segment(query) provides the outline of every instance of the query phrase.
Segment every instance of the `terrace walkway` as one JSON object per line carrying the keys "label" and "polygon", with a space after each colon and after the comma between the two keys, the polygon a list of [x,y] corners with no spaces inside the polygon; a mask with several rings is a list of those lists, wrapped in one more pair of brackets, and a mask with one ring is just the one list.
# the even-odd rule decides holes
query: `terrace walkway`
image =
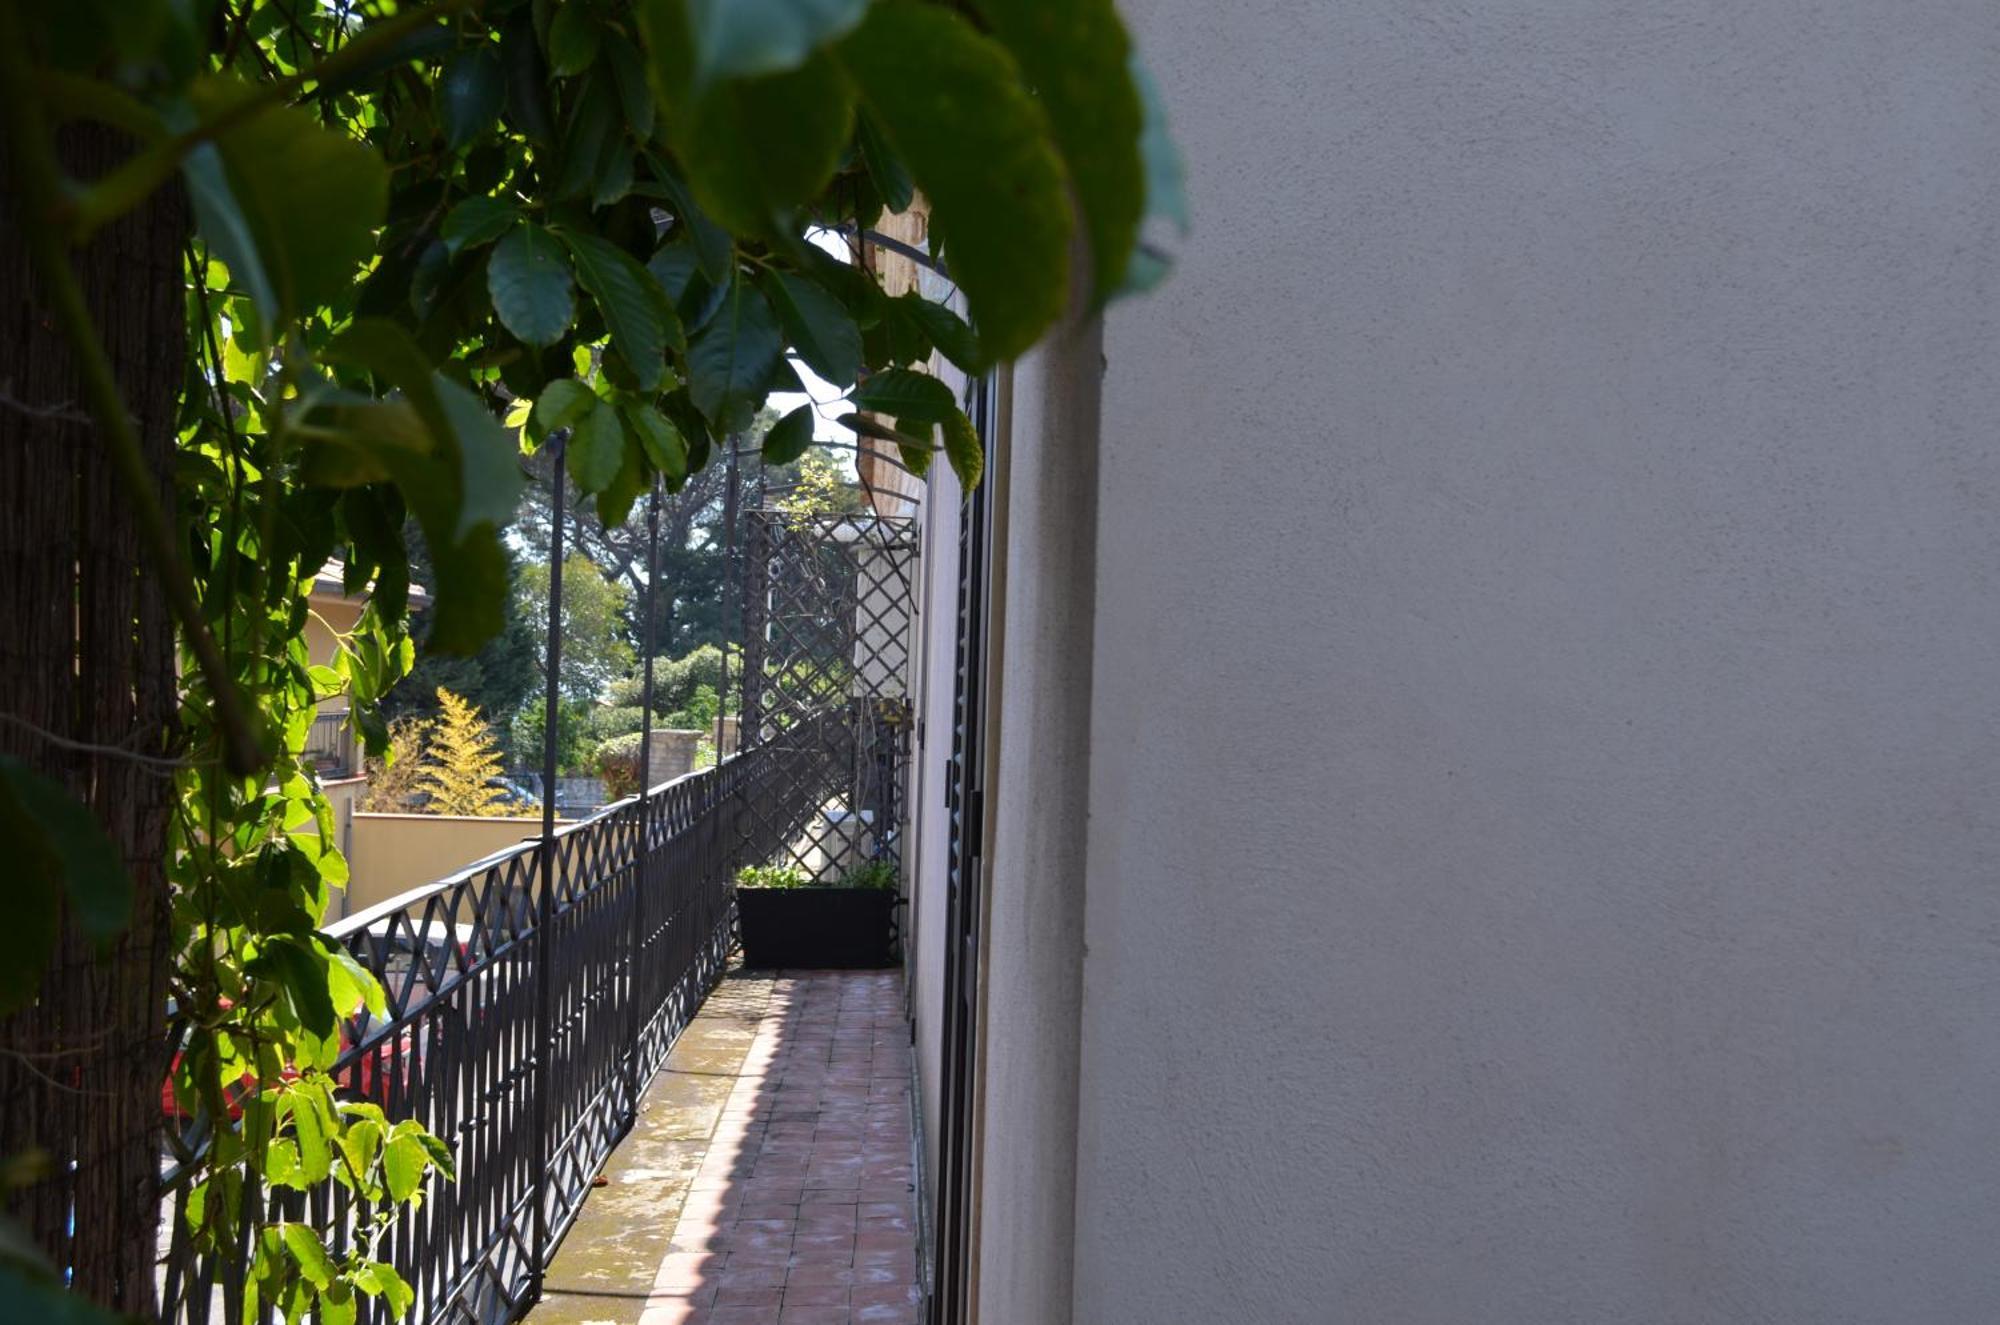
{"label": "terrace walkway", "polygon": [[911,1325],[918,1321],[911,1155],[908,1034],[898,972],[748,973],[733,969],[707,1000],[642,1099],[640,1117],[605,1169],[606,1186],[593,1192],[547,1273],[544,1300],[526,1317],[534,1325]]}

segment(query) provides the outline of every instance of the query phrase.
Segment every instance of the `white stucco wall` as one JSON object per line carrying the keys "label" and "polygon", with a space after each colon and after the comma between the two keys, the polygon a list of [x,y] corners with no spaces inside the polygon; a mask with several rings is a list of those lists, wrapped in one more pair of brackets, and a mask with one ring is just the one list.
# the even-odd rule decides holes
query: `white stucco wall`
{"label": "white stucco wall", "polygon": [[1188,155],[1198,233],[1168,288],[1109,317],[1102,435],[1073,1320],[1094,1325],[1200,1323],[1974,1322],[2000,1309],[2000,275],[2000,8],[1987,1],[1498,0],[1494,3],[1126,0]]}
{"label": "white stucco wall", "polygon": [[914,571],[921,587],[915,616],[912,683],[923,738],[911,744],[909,836],[905,859],[905,893],[910,902],[903,914],[906,995],[913,1019],[913,1060],[918,1079],[915,1104],[923,1151],[920,1174],[927,1211],[936,1191],[942,1091],[942,1038],[950,828],[947,805],[952,747],[956,632],[955,601],[959,568],[956,515],[961,498],[950,468],[942,466],[928,478],[920,527],[920,550]]}

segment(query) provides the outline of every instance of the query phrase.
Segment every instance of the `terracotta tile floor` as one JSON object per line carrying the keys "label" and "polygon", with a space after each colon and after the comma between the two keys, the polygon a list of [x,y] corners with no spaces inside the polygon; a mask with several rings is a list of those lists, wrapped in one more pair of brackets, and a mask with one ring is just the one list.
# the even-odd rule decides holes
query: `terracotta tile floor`
{"label": "terracotta tile floor", "polygon": [[684,1202],[640,1317],[640,1325],[917,1325],[918,1309],[911,1161],[908,1033],[898,972],[789,972],[777,978]]}

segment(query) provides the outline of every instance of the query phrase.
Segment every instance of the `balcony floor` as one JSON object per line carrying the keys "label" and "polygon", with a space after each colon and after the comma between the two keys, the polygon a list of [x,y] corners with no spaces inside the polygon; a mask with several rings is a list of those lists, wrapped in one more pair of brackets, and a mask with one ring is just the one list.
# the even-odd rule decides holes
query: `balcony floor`
{"label": "balcony floor", "polygon": [[748,973],[733,969],[712,993],[646,1093],[633,1131],[619,1147],[548,1271],[544,1300],[526,1317],[536,1325],[913,1325],[918,1321],[909,1094],[909,1049],[900,973],[893,971]]}

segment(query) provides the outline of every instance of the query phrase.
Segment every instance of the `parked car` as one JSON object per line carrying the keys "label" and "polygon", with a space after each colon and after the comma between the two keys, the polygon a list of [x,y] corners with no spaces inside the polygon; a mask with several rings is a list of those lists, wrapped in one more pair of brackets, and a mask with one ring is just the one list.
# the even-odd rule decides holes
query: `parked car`
{"label": "parked car", "polygon": [[[419,1057],[410,1029],[406,1027],[398,1036],[383,1043],[359,1061],[358,1071],[348,1070],[352,1094],[384,1105],[389,1101],[391,1080],[407,1079],[412,1064]],[[161,1084],[162,1116],[170,1123],[178,1125],[192,1121],[194,1115],[181,1108],[172,1080],[182,1064],[183,1054],[178,1049],[172,1057],[171,1070]],[[231,1120],[241,1119],[243,1101],[256,1091],[259,1080],[253,1072],[245,1071],[235,1082],[224,1085],[224,1105]],[[367,1037],[371,1019],[365,1011],[356,1019],[342,1023],[341,1035],[344,1052]],[[288,1066],[281,1071],[282,1079],[291,1080],[299,1076],[296,1070]],[[234,1004],[223,998],[220,1005],[226,1009]]]}
{"label": "parked car", "polygon": [[503,803],[525,812],[539,809],[541,803],[539,797],[525,785],[514,779],[502,777],[489,778],[488,785],[502,792]]}

